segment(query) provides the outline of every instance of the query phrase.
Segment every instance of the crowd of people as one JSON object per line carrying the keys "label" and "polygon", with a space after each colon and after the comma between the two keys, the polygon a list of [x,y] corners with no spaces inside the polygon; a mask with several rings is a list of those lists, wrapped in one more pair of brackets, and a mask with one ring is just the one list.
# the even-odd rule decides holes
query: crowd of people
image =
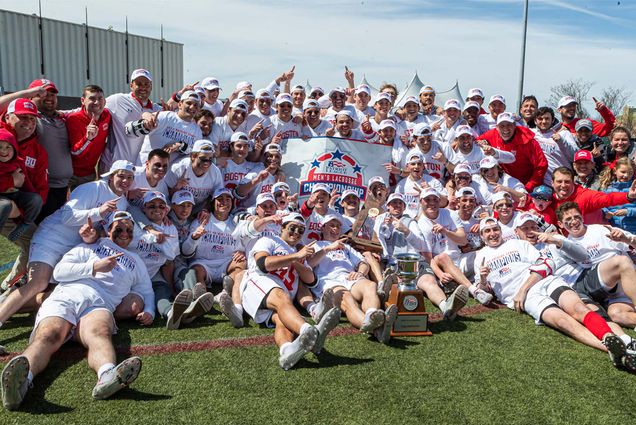
{"label": "crowd of people", "polygon": [[[387,344],[399,311],[386,298],[398,278],[395,273],[397,254],[420,254],[417,285],[448,320],[454,320],[471,296],[480,304],[499,302],[598,350],[607,351],[614,366],[636,372],[636,342],[622,329],[636,327],[636,275],[631,250],[636,247],[636,183],[634,179],[634,144],[629,129],[616,125],[613,113],[601,102],[595,100],[602,122],[576,116],[577,99],[565,95],[555,109],[540,105],[535,96],[525,96],[518,111],[511,111],[501,93],[487,97],[480,88],[471,88],[464,99],[451,99],[438,106],[434,87],[427,85],[397,106],[398,89],[386,83],[373,98],[369,86],[356,84],[353,71],[345,69],[346,86],[326,90],[293,84],[294,67],[259,90],[244,81],[222,102],[220,82],[212,76],[177,90],[167,102],[151,102],[153,77],[147,69],[132,72],[129,92],[106,95],[98,85],[85,86],[78,110],[62,111],[57,108],[58,89],[51,80],[36,79],[26,89],[0,97],[0,229],[21,250],[2,286],[0,327],[18,312],[38,311],[28,347],[5,365],[1,379],[3,406],[10,411],[19,407],[34,379],[45,368],[52,354],[71,338],[87,348],[89,366],[98,374],[92,397],[103,400],[136,380],[142,361],[134,356],[117,364],[111,335],[117,331],[116,320],[135,320],[146,326],[159,318],[168,330],[180,329],[217,308],[238,329],[248,320],[273,329],[281,367],[287,371],[309,352],[319,354],[328,335],[344,315],[351,325]],[[366,200],[350,189],[340,192],[325,183],[315,182],[306,200],[291,191],[282,168],[286,159],[280,143],[286,139],[317,137],[349,139],[391,146],[391,162],[383,164],[388,174],[369,178]]]}

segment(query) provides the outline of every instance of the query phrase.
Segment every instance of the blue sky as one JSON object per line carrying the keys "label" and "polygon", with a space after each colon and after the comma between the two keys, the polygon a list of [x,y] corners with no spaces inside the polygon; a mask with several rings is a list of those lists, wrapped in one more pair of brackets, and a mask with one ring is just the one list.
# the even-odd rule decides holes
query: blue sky
{"label": "blue sky", "polygon": [[[186,81],[195,81],[207,76],[217,76],[227,95],[238,81],[247,80],[259,88],[292,64],[296,65],[296,81],[303,83],[307,80],[326,89],[344,83],[342,75],[346,64],[354,71],[358,80],[364,74],[373,85],[379,86],[382,81],[392,81],[403,89],[416,69],[423,82],[431,84],[441,91],[449,88],[458,80],[463,94],[471,87],[481,87],[487,95],[505,94],[511,106],[516,104],[520,56],[523,0],[457,0],[453,1],[413,0],[378,1],[374,0],[341,1],[323,0],[301,2],[289,0],[250,1],[238,0],[146,1],[112,0],[108,2],[61,0],[44,0],[43,16],[80,23],[84,18],[84,5],[88,6],[90,25],[106,28],[110,25],[121,31],[127,14],[131,33],[157,37],[163,22],[165,39],[184,43],[184,73]],[[549,95],[549,87],[571,78],[595,81],[592,96],[608,85],[635,89],[636,85],[636,5],[633,0],[612,1],[530,0],[526,70],[525,93],[534,93],[543,102]],[[10,1],[0,0],[0,8],[26,13],[37,12],[37,0]]]}

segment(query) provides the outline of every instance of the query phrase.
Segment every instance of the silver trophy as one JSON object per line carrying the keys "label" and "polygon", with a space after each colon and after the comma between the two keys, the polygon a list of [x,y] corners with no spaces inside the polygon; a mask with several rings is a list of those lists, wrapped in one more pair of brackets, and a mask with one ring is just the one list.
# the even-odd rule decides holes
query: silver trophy
{"label": "silver trophy", "polygon": [[412,290],[416,290],[416,281],[419,275],[419,263],[421,260],[421,256],[417,254],[407,253],[403,253],[395,255],[396,265],[396,273],[399,279],[398,291]]}

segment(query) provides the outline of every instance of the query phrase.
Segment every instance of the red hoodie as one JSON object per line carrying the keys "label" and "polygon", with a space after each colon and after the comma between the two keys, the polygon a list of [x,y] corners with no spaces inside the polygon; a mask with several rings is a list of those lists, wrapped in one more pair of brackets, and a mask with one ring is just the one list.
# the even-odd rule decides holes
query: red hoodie
{"label": "red hoodie", "polygon": [[[605,106],[598,110],[604,121],[603,123],[594,120],[590,120],[593,126],[592,132],[600,137],[608,136],[614,127],[615,123],[615,116],[607,106]],[[572,134],[576,134],[576,130],[575,127],[580,118],[574,118],[569,124],[563,123],[561,124],[568,129]]]}
{"label": "red hoodie", "polygon": [[[18,146],[14,135],[6,129],[0,129],[0,140],[9,143],[13,148],[13,157],[6,162],[0,161],[0,193],[7,193],[13,189],[29,192],[35,192],[30,182],[24,162],[24,159],[19,157],[18,152]],[[23,185],[20,187],[15,187],[12,173],[19,168],[25,177]]]}
{"label": "red hoodie", "polygon": [[602,209],[606,207],[626,204],[634,201],[627,199],[627,192],[612,192],[608,193],[600,192],[585,188],[575,183],[575,191],[566,199],[558,200],[555,193],[554,198],[554,209],[556,210],[562,204],[566,202],[573,202],[577,203],[581,211],[584,221],[586,225],[593,224],[604,224],[605,222],[603,218]]}
{"label": "red hoodie", "polygon": [[[45,203],[48,193],[48,155],[46,151],[37,141],[37,136],[35,130],[33,135],[24,140],[18,142],[18,156],[24,160],[26,171],[26,175],[29,179],[35,192],[41,196],[43,203]],[[15,132],[10,124],[0,120],[0,127],[10,131],[15,137]]]}
{"label": "red hoodie", "polygon": [[80,110],[71,113],[66,116],[66,123],[71,153],[74,175],[80,177],[88,176],[95,173],[95,167],[105,147],[111,122],[111,113],[106,109],[102,112],[96,124],[98,128],[98,134],[91,140],[87,140],[86,135],[86,128],[90,124],[92,119],[82,107]]}
{"label": "red hoodie", "polygon": [[494,128],[479,136],[479,139],[487,140],[489,144],[495,148],[513,153],[516,158],[515,162],[508,164],[500,164],[503,170],[508,174],[524,183],[526,190],[530,193],[533,188],[542,184],[544,180],[544,176],[548,168],[548,162],[538,142],[534,139],[535,133],[530,129],[517,125],[514,134],[510,141],[504,142],[499,133],[498,129]]}

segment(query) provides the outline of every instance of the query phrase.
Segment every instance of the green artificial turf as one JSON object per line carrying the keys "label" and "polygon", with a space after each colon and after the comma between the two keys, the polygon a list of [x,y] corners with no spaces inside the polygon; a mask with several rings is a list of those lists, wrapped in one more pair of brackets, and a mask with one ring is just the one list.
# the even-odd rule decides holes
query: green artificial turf
{"label": "green artificial turf", "polygon": [[[636,418],[636,377],[613,368],[605,354],[583,346],[548,328],[535,326],[530,318],[506,309],[462,318],[458,323],[432,323],[433,337],[396,339],[390,346],[382,346],[364,334],[330,337],[320,358],[310,354],[293,370],[285,372],[277,366],[277,349],[272,345],[143,356],[143,371],[133,386],[107,401],[95,402],[89,397],[96,378],[83,359],[54,358],[48,370],[38,377],[20,412],[0,412],[0,423],[93,424],[165,423],[222,424],[358,424],[381,423],[418,424],[581,424],[632,423]],[[158,326],[146,330],[123,323],[115,344],[152,344],[171,341],[200,341],[238,336],[271,335],[269,330],[252,327],[237,331],[217,316],[208,316],[198,327],[169,332]],[[0,338],[12,352],[24,347],[32,319],[21,315],[1,329]]]}

